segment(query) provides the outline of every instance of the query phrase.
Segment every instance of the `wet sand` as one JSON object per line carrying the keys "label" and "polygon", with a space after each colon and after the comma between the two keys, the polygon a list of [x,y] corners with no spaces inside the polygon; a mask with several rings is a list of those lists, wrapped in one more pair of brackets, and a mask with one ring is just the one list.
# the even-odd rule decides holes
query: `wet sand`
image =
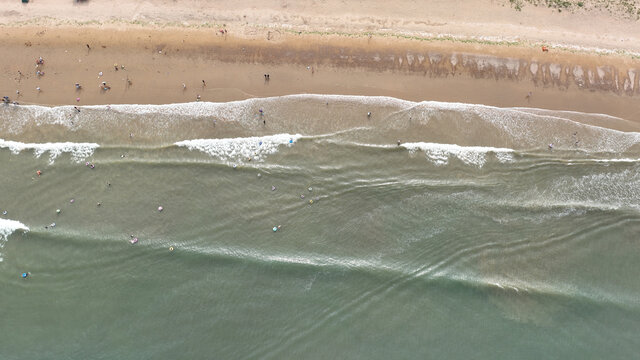
{"label": "wet sand", "polygon": [[[240,25],[238,19],[232,19],[226,24],[196,28],[166,24],[162,26],[99,22],[73,26],[61,24],[59,13],[55,24],[40,24],[51,20],[7,23],[0,28],[5,37],[0,47],[0,94],[23,104],[63,105],[118,104],[156,104],[190,102],[196,100],[217,102],[300,93],[370,95],[388,96],[415,101],[429,100],[485,104],[503,107],[530,107],[610,114],[632,121],[628,123],[603,124],[622,130],[638,131],[640,62],[629,54],[605,55],[552,48],[547,53],[530,41],[518,43],[446,40],[385,34],[345,33],[333,34],[310,31],[284,31],[282,27],[256,29],[257,25]],[[44,57],[45,64],[36,69],[36,58]],[[111,88],[105,91],[100,88],[103,81]],[[79,91],[73,86],[76,82],[83,86]],[[37,70],[44,71],[44,76],[35,75]],[[351,19],[352,28],[357,21]]]}

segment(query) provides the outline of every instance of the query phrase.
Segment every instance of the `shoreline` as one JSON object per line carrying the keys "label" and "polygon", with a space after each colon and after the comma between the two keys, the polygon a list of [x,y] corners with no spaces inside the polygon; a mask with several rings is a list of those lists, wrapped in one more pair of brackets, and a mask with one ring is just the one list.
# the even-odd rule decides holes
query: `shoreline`
{"label": "shoreline", "polygon": [[[391,40],[383,38],[352,38],[296,35],[282,36],[277,41],[244,39],[226,35],[213,35],[211,31],[139,30],[127,30],[128,37],[122,39],[122,30],[84,29],[81,35],[71,28],[1,28],[11,36],[0,47],[2,71],[0,78],[0,93],[15,98],[16,89],[21,92],[17,102],[46,105],[79,105],[133,103],[157,104],[195,101],[198,94],[202,101],[225,101],[303,93],[387,96],[414,101],[427,100],[472,103],[503,107],[523,106],[586,112],[598,112],[629,119],[640,113],[637,98],[640,94],[640,62],[626,57],[587,55],[519,47],[440,42],[427,44],[410,40]],[[44,76],[36,76],[35,61],[41,55],[46,61],[39,69],[45,72]],[[103,92],[98,87],[103,80],[112,88]],[[73,87],[76,82],[83,86],[80,92]],[[271,79],[265,81],[267,72]]]}
{"label": "shoreline", "polygon": [[[624,131],[637,131],[640,127],[640,60],[633,54],[640,49],[640,39],[625,39],[622,50],[613,50],[607,36],[603,36],[601,47],[592,39],[599,26],[613,26],[608,18],[584,35],[584,44],[610,53],[592,53],[552,47],[561,39],[554,35],[539,43],[534,33],[509,42],[510,36],[541,22],[549,22],[549,35],[567,20],[566,30],[584,30],[588,25],[578,21],[579,15],[552,14],[541,19],[535,19],[544,9],[532,8],[520,15],[486,0],[487,10],[461,5],[460,12],[472,16],[466,24],[455,20],[457,15],[440,23],[435,20],[446,17],[447,8],[435,3],[428,6],[434,17],[421,23],[414,18],[425,9],[413,7],[409,1],[397,11],[382,2],[361,17],[332,17],[337,10],[328,5],[318,9],[318,19],[304,17],[312,8],[298,4],[283,8],[274,2],[233,5],[225,4],[214,9],[189,0],[169,3],[158,0],[133,8],[127,3],[116,1],[114,7],[95,3],[76,6],[63,5],[60,0],[43,0],[26,8],[5,2],[8,9],[0,18],[4,40],[0,46],[0,94],[20,103],[44,105],[151,104],[185,103],[197,100],[217,102],[297,94],[319,94],[385,96],[412,101],[458,102],[503,107],[524,107],[606,114],[633,121]],[[443,31],[458,30],[457,35],[436,34],[434,38],[419,38],[434,27],[441,27]],[[490,41],[493,32],[504,30],[505,43]],[[41,12],[53,11],[54,5],[63,7],[44,19]],[[35,69],[35,60],[42,55],[45,64]],[[621,25],[613,22],[620,29],[638,26],[629,22]],[[87,23],[79,26],[58,25],[73,21]],[[489,23],[492,15],[507,23]],[[389,11],[390,21],[381,21],[384,11]],[[535,45],[550,44],[548,53]],[[378,22],[374,27],[363,26],[368,22]],[[105,82],[110,90],[102,90],[101,82]],[[75,89],[74,83],[81,84],[82,90]],[[481,33],[468,33],[486,27]],[[179,10],[190,3],[194,7]]]}

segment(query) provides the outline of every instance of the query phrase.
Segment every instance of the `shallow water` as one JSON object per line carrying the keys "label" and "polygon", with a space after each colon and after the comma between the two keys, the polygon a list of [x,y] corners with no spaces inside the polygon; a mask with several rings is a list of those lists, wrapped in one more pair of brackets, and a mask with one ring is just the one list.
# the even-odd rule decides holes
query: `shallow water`
{"label": "shallow water", "polygon": [[[0,210],[8,212],[0,219],[0,310],[0,359],[347,358],[633,358],[640,348],[637,333],[640,323],[639,243],[640,221],[640,134],[618,132],[586,124],[606,116],[527,109],[502,109],[464,104],[414,103],[388,98],[301,95],[221,104],[202,103],[149,106],[86,107],[78,115],[71,107],[0,107]],[[131,235],[140,241],[130,245]]]}

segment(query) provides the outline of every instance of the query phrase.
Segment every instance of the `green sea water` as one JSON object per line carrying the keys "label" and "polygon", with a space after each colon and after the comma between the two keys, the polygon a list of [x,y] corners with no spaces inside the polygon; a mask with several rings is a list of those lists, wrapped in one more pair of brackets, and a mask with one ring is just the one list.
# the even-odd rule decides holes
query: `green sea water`
{"label": "green sea water", "polygon": [[78,114],[72,107],[0,106],[0,210],[0,278],[0,359],[579,359],[632,359],[640,352],[640,134],[619,132],[584,124],[608,116],[533,109],[504,109],[473,105],[406,101],[384,98],[301,95],[218,104],[130,105],[83,107]]}

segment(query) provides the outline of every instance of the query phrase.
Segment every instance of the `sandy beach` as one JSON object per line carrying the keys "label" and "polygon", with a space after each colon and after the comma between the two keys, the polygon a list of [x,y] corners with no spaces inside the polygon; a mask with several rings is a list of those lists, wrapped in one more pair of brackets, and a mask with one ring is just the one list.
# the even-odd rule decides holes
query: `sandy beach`
{"label": "sandy beach", "polygon": [[[153,104],[204,101],[220,102],[250,98],[302,93],[368,95],[381,95],[416,101],[429,100],[485,104],[503,107],[531,107],[611,114],[633,121],[626,126],[614,125],[621,130],[637,130],[640,63],[635,54],[640,48],[636,22],[591,10],[590,16],[599,19],[597,27],[581,13],[555,13],[543,8],[529,7],[519,12],[500,2],[490,1],[456,2],[431,2],[423,7],[407,1],[392,7],[381,2],[346,7],[330,2],[303,5],[284,2],[240,2],[232,4],[205,3],[194,1],[152,1],[135,5],[117,1],[108,5],[96,2],[76,3],[50,0],[32,2],[25,5],[12,1],[0,1],[4,11],[0,19],[3,41],[0,47],[0,93],[22,104],[75,105],[130,103]],[[44,58],[44,64],[36,68],[36,59]]]}
{"label": "sandy beach", "polygon": [[0,107],[0,307],[0,360],[11,359],[367,359],[634,359],[640,350],[640,81],[640,0],[138,0],[0,0],[0,96],[8,97]]}

